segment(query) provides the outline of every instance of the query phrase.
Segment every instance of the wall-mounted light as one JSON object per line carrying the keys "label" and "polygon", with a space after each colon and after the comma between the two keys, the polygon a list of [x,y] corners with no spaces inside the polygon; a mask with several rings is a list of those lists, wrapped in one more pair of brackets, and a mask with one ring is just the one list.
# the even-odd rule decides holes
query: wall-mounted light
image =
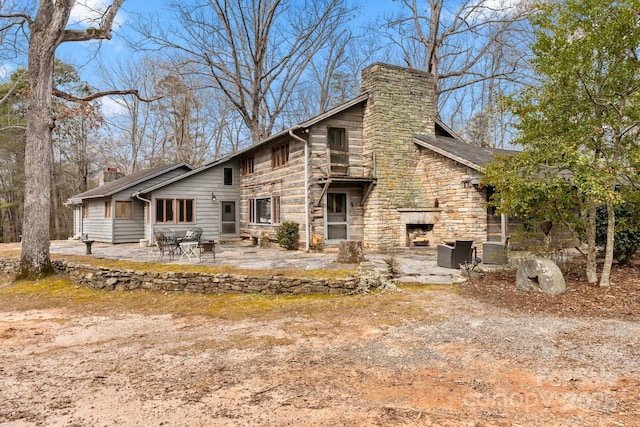
{"label": "wall-mounted light", "polygon": [[473,187],[477,189],[478,189],[480,182],[479,178],[475,177],[470,178],[472,179],[466,179],[462,181],[462,184],[463,188],[469,188]]}
{"label": "wall-mounted light", "polygon": [[212,202],[216,202],[217,200],[217,196],[213,193],[211,193],[211,200]]}

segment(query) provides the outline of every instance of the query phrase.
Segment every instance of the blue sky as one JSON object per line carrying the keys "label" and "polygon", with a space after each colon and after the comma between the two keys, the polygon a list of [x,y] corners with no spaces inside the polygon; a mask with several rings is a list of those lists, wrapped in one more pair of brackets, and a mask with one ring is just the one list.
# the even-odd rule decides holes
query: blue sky
{"label": "blue sky", "polygon": [[[100,85],[96,71],[100,63],[108,65],[110,63],[131,53],[127,44],[128,34],[131,30],[131,23],[137,14],[143,14],[159,13],[160,17],[166,19],[171,19],[171,13],[166,5],[166,1],[156,3],[148,0],[125,0],[116,20],[113,37],[111,40],[100,42],[96,41],[73,43],[65,43],[58,48],[57,55],[61,60],[72,65],[79,71],[81,78],[89,82],[100,89]],[[356,21],[358,25],[374,20],[379,17],[398,7],[398,3],[391,0],[360,0],[361,8],[361,18]],[[104,10],[106,4],[110,4],[111,0],[80,0],[74,9],[70,22],[80,27],[86,27],[91,20],[91,9]],[[110,108],[118,108],[107,99],[103,99],[103,111],[108,114]],[[0,78],[2,78],[2,68],[0,64]],[[83,7],[84,3],[89,7]]]}

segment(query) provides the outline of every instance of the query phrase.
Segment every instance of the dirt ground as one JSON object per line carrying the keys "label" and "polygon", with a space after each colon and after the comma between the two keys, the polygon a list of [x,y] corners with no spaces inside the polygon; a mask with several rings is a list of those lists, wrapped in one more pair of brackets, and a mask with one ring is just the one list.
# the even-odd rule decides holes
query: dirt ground
{"label": "dirt ground", "polygon": [[42,283],[36,287],[18,284],[0,286],[0,426],[390,426],[415,425],[438,426],[640,426],[640,268],[616,268],[610,289],[588,287],[569,266],[565,271],[569,290],[562,296],[544,296],[515,290],[512,272],[497,272],[463,286],[411,286],[387,293],[336,297],[218,296],[193,296],[85,291],[68,284]]}

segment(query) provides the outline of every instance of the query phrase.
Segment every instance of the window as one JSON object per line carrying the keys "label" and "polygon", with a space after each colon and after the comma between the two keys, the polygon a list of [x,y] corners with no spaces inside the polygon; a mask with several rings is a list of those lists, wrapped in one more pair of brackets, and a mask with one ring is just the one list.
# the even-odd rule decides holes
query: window
{"label": "window", "polygon": [[82,203],[82,208],[81,206],[82,214],[82,218],[85,219],[89,217],[89,212],[88,203],[84,202],[86,203]]}
{"label": "window", "polygon": [[254,173],[254,158],[253,156],[245,158],[241,160],[241,173],[243,176],[248,175]]}
{"label": "window", "polygon": [[105,200],[105,205],[104,218],[111,218],[111,200],[107,200],[106,202]]}
{"label": "window", "polygon": [[343,128],[335,128],[329,127],[327,130],[327,141],[330,153],[331,172],[337,174],[347,174],[348,171],[349,161],[347,145],[346,130]]}
{"label": "window", "polygon": [[156,210],[155,223],[194,223],[194,199],[156,199]]}
{"label": "window", "polygon": [[250,199],[249,202],[249,219],[251,223],[264,224],[278,224],[280,221],[280,196],[271,196],[273,197]]}
{"label": "window", "polygon": [[177,223],[193,223],[193,211],[194,199],[176,199],[177,217]]}
{"label": "window", "polygon": [[280,196],[272,196],[272,223],[275,224],[279,224],[280,222]]}
{"label": "window", "polygon": [[119,219],[126,219],[133,218],[133,201],[116,201],[115,210],[115,217]]}
{"label": "window", "polygon": [[336,150],[343,151],[347,151],[346,130],[343,128],[335,128],[329,127],[327,131],[327,137],[329,148]]}
{"label": "window", "polygon": [[173,208],[173,199],[156,199],[156,223],[171,223],[174,221]]}
{"label": "window", "polygon": [[289,160],[289,142],[275,147],[272,150],[272,167],[274,168],[282,166],[287,164]]}
{"label": "window", "polygon": [[223,173],[223,179],[224,185],[233,185],[233,169],[231,168],[224,168]]}

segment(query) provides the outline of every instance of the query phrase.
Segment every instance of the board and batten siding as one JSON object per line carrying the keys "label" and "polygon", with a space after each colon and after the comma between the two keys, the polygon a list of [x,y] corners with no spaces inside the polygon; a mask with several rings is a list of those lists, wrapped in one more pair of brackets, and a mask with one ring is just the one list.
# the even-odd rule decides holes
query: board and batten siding
{"label": "board and batten siding", "polygon": [[[240,177],[239,162],[235,160],[217,165],[155,190],[151,196],[152,203],[151,208],[151,225],[150,230],[154,228],[169,228],[177,232],[183,232],[195,227],[203,228],[202,240],[218,240],[222,237],[239,237]],[[155,212],[155,203],[157,199],[193,199],[195,219],[193,223],[166,223],[156,223]],[[222,202],[236,202],[236,233],[221,235],[221,208]],[[224,168],[229,168],[233,169],[232,185],[224,185]],[[212,203],[212,193],[216,196],[217,200]]]}

